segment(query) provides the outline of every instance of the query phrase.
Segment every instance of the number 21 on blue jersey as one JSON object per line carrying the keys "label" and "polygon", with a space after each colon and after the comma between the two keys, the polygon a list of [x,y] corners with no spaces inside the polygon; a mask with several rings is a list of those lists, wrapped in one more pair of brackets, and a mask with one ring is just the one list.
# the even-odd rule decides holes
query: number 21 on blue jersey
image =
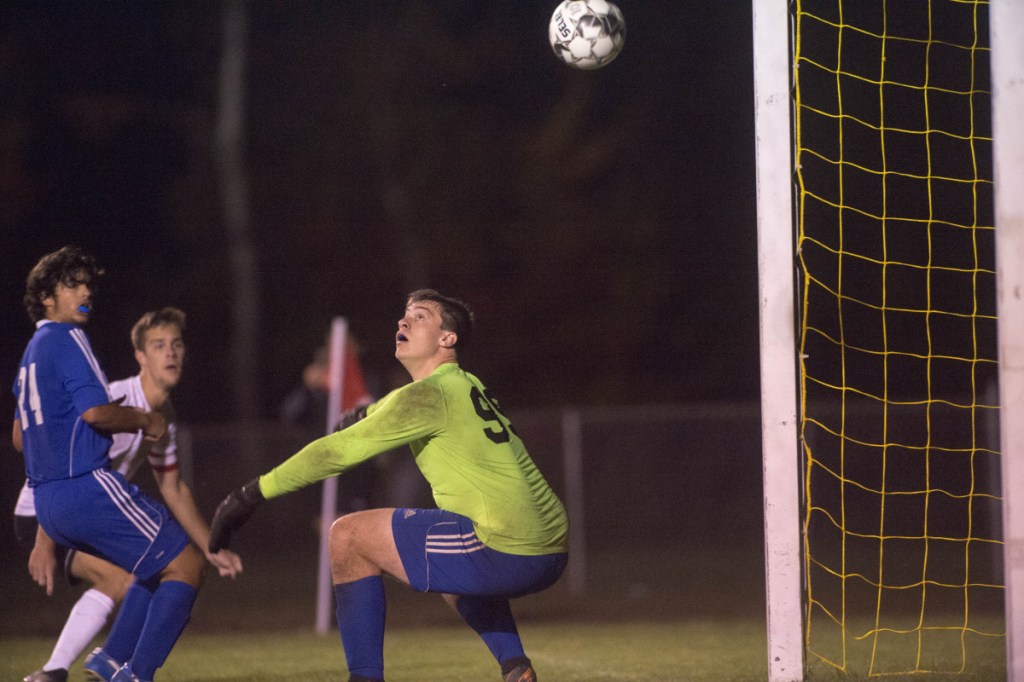
{"label": "number 21 on blue jersey", "polygon": [[[32,363],[27,367],[20,367],[18,379],[19,389],[18,407],[21,424],[23,430],[27,429],[30,425],[26,409],[30,410],[33,416],[35,425],[40,425],[44,424],[41,402],[36,379],[36,364]],[[26,405],[26,390],[28,394],[28,401]]]}

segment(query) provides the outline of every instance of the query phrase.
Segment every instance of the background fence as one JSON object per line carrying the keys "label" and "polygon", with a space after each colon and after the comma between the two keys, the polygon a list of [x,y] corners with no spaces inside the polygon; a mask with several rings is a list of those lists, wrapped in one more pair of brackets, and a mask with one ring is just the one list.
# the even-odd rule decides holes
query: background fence
{"label": "background fence", "polygon": [[[586,559],[586,588],[582,595],[569,595],[565,581],[540,597],[528,598],[519,608],[535,616],[595,613],[600,616],[676,618],[695,616],[760,618],[764,611],[761,474],[759,408],[756,402],[741,403],[577,408],[581,438],[581,462]],[[235,582],[209,578],[194,619],[195,627],[313,627],[315,598],[320,486],[313,486],[263,505],[236,539],[235,546],[246,562],[246,572]],[[185,475],[191,479],[199,508],[209,516],[224,494],[291,455],[317,434],[271,422],[245,426],[234,424],[193,425],[182,430]],[[77,591],[61,586],[49,601],[27,576],[24,553],[17,551],[10,522],[0,528],[5,583],[0,586],[0,634],[31,631],[56,633]],[[430,494],[404,449],[375,459],[340,479],[339,504],[343,507],[357,492],[370,505],[431,505]],[[552,486],[564,497],[567,485],[563,455],[563,409],[507,411],[510,418]],[[3,504],[11,510],[23,474],[18,453],[8,452],[3,464]],[[426,610],[390,609],[388,619],[448,617],[432,599]],[[997,574],[999,556],[976,556]],[[252,452],[238,446],[242,442],[258,443]],[[150,477],[143,473],[139,484],[152,488]],[[257,438],[239,438],[242,432]]]}
{"label": "background fence", "polygon": [[[758,404],[753,402],[729,404],[657,405],[610,408],[572,408],[579,415],[587,584],[583,597],[561,599],[568,587],[560,583],[552,606],[526,606],[543,613],[551,609],[608,607],[610,611],[669,617],[714,608],[716,613],[763,613],[760,429]],[[313,623],[320,487],[314,486],[263,505],[234,542],[246,563],[246,573],[233,585],[211,577],[205,590],[224,597],[201,597],[195,620],[199,626],[236,623],[227,613],[211,613],[204,603],[227,604],[247,626]],[[318,434],[314,431],[267,422],[252,425],[226,424],[191,425],[181,431],[184,474],[191,483],[200,509],[209,517],[227,491],[270,469]],[[357,496],[356,504],[433,506],[428,491],[406,449],[374,459],[339,480],[339,514]],[[53,633],[66,613],[65,596],[77,593],[62,587],[50,602],[28,577],[22,551],[4,551],[1,561],[10,580],[0,587],[0,634],[34,626]],[[563,455],[563,409],[507,411],[539,467],[564,500],[567,485]],[[20,456],[10,451],[4,462],[3,504],[11,510],[23,473]],[[283,597],[276,609],[255,608],[255,601],[267,603],[269,593]],[[16,547],[9,522],[0,531],[4,548]],[[138,483],[152,491],[152,478],[143,472]],[[27,624],[24,613],[35,613]],[[252,450],[241,443],[256,443]]]}

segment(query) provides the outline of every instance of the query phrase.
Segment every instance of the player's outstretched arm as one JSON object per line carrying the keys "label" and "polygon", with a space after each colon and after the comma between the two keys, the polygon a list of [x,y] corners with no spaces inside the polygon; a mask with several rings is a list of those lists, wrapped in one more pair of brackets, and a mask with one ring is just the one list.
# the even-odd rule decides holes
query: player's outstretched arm
{"label": "player's outstretched arm", "polygon": [[240,557],[229,549],[223,549],[217,553],[210,553],[208,549],[210,534],[210,530],[195,504],[194,498],[188,485],[181,477],[178,469],[160,470],[154,468],[153,472],[162,496],[167,506],[196,545],[202,549],[208,561],[216,567],[221,577],[235,577],[244,570]]}
{"label": "player's outstretched arm", "polygon": [[257,506],[265,500],[259,485],[259,478],[253,480],[227,495],[217,507],[211,524],[209,545],[208,549],[210,553],[216,554],[229,546],[232,533],[246,523]]}
{"label": "player's outstretched arm", "polygon": [[142,431],[147,440],[156,440],[164,436],[167,430],[167,425],[164,416],[158,411],[147,412],[138,408],[126,407],[121,405],[123,397],[111,403],[92,407],[82,413],[82,419],[95,428],[112,433]]}

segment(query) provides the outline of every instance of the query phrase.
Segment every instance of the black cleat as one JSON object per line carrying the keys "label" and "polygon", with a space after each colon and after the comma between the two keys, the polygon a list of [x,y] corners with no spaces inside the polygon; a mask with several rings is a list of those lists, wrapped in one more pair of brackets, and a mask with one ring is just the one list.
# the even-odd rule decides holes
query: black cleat
{"label": "black cleat", "polygon": [[67,682],[68,678],[68,671],[65,669],[57,669],[53,670],[38,670],[24,677],[22,682]]}
{"label": "black cleat", "polygon": [[520,657],[505,662],[502,667],[503,682],[537,682],[537,677],[535,672],[529,659],[524,657]]}

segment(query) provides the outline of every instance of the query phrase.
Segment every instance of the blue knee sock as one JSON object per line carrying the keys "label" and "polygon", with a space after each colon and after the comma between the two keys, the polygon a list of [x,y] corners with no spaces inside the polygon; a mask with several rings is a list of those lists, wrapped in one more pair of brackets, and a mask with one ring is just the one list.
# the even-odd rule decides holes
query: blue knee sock
{"label": "blue knee sock", "polygon": [[363,676],[372,679],[384,679],[383,646],[386,609],[386,598],[383,581],[380,576],[372,576],[351,582],[334,585],[338,627],[350,674]]}
{"label": "blue knee sock", "polygon": [[157,669],[162,666],[189,620],[192,607],[197,595],[197,588],[185,582],[169,580],[161,583],[153,595],[147,617],[131,660],[133,673],[141,680],[152,680]]}
{"label": "blue knee sock", "polygon": [[465,596],[460,596],[457,602],[457,610],[469,626],[481,637],[500,665],[512,659],[526,658],[508,599]]}
{"label": "blue knee sock", "polygon": [[153,594],[159,583],[158,578],[143,582],[135,580],[127,592],[109,633],[103,645],[103,651],[121,665],[131,659],[147,616]]}

